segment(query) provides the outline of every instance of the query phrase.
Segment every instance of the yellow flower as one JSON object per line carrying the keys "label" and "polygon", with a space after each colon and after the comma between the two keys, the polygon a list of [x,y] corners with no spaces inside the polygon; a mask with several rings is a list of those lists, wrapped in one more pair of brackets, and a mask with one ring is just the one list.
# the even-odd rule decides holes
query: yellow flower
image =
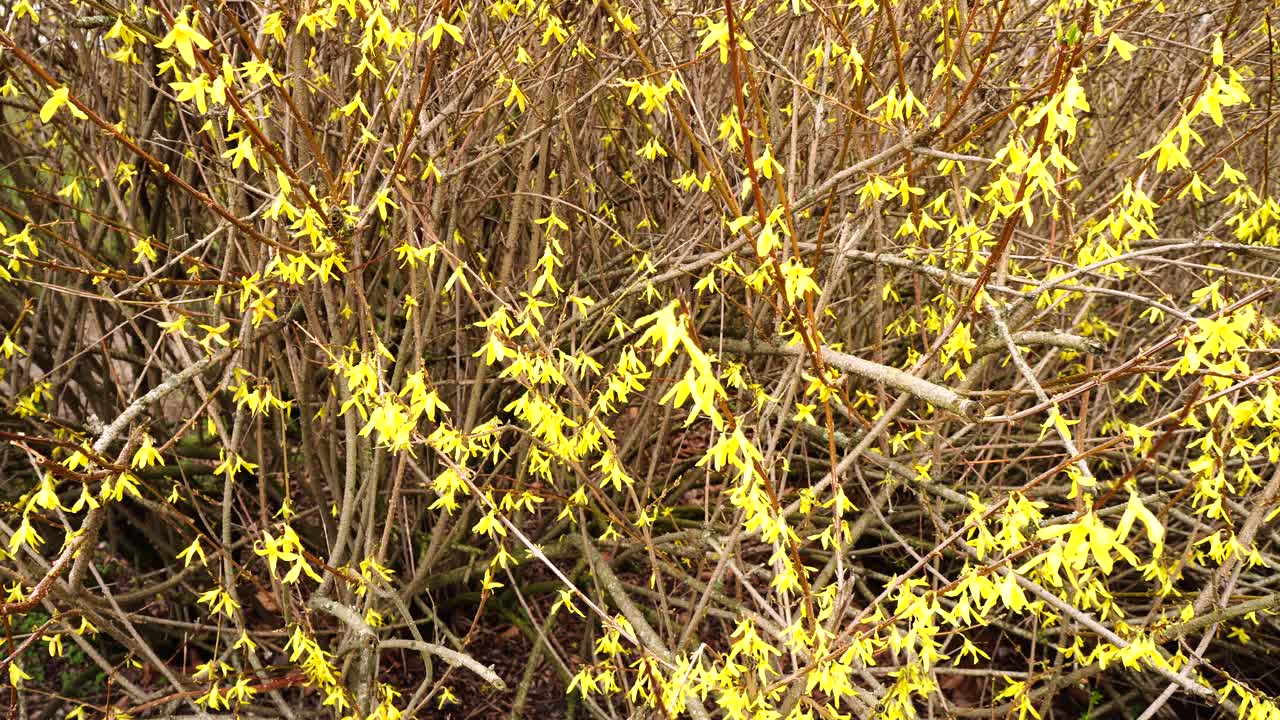
{"label": "yellow flower", "polygon": [[49,123],[59,108],[66,104],[71,115],[78,119],[84,119],[88,117],[78,106],[70,102],[69,89],[64,86],[53,90],[53,94],[43,105],[39,114],[42,123]]}
{"label": "yellow flower", "polygon": [[9,667],[9,678],[11,686],[16,688],[20,686],[23,681],[31,679],[31,676],[24,671],[16,662],[12,662]]}
{"label": "yellow flower", "polygon": [[212,49],[212,43],[202,35],[188,22],[185,9],[176,19],[173,27],[170,31],[155,47],[162,49],[175,48],[188,66],[194,67],[196,63],[193,47],[203,50]]}

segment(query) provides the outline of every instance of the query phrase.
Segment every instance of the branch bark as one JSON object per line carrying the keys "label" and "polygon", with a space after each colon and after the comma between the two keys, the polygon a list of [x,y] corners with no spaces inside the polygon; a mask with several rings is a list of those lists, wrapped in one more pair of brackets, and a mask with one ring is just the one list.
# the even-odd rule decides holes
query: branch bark
{"label": "branch bark", "polygon": [[[915,376],[894,367],[877,363],[823,346],[819,349],[824,363],[872,382],[879,383],[907,393],[917,398],[969,420],[977,420],[982,418],[982,407],[980,403],[960,396],[952,389]],[[723,349],[735,352],[795,356],[803,352],[801,348],[728,339],[723,339],[719,342]]]}

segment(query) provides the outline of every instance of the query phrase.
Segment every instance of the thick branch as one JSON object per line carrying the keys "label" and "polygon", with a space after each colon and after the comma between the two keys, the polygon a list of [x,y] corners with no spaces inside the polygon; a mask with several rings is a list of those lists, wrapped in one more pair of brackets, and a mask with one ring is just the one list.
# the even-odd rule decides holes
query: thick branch
{"label": "thick branch", "polygon": [[[895,367],[880,364],[825,347],[819,348],[824,363],[872,382],[879,383],[907,393],[938,407],[971,420],[981,419],[982,408],[979,403],[962,397],[949,388],[912,375]],[[728,339],[720,341],[722,349],[743,353],[762,353],[794,356],[801,354],[802,349],[798,347],[783,347],[775,345]]]}

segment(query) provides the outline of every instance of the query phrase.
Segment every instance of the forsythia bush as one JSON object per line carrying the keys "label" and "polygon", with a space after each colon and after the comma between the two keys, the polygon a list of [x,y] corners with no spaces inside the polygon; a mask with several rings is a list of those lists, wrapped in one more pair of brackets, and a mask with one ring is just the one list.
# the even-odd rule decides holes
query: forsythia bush
{"label": "forsythia bush", "polygon": [[1276,515],[1280,506],[1280,194],[1273,179],[1277,38],[1268,3],[1123,0],[789,0],[647,3],[630,0],[219,0],[215,1],[11,0],[0,7],[0,555],[0,675],[11,718],[683,717],[776,720],[1209,716],[1280,718]]}

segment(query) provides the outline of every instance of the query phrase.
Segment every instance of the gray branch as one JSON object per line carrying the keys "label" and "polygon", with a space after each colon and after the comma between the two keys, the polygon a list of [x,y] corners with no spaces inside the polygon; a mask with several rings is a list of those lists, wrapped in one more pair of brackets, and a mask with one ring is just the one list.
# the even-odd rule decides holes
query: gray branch
{"label": "gray branch", "polygon": [[[867,380],[885,385],[907,393],[927,402],[970,420],[981,419],[982,407],[978,402],[964,398],[949,388],[912,375],[895,367],[880,364],[825,347],[820,347],[821,356],[824,363]],[[786,347],[764,343],[725,339],[720,341],[722,349],[743,353],[762,353],[796,356],[805,352],[800,346]]]}

